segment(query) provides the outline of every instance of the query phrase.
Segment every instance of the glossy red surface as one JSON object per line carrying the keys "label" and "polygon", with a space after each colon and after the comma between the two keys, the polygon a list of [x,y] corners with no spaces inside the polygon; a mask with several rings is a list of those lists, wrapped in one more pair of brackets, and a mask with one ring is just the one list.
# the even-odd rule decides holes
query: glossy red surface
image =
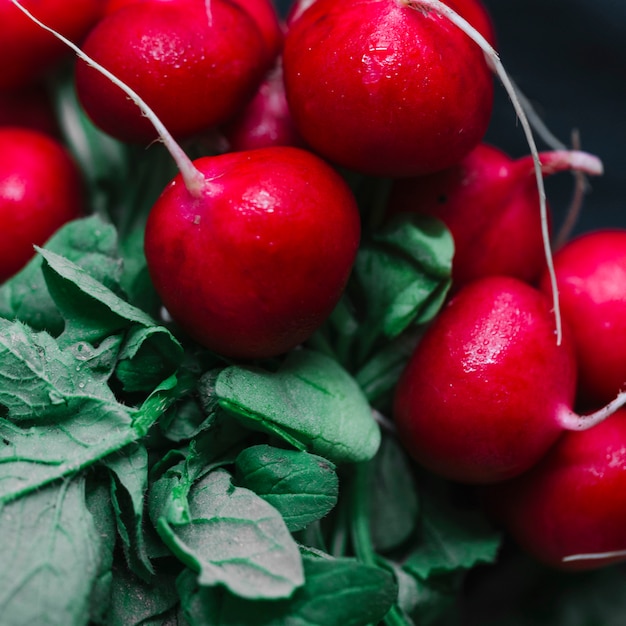
{"label": "glossy red surface", "polygon": [[21,128],[5,127],[0,129],[0,219],[2,226],[0,233],[0,281],[4,281],[23,267],[35,254],[33,244],[42,245],[61,226],[68,221],[81,215],[83,208],[83,184],[78,168],[63,147],[54,139],[42,133]]}
{"label": "glossy red surface", "polygon": [[394,416],[401,440],[409,453],[420,463],[434,472],[456,481],[471,483],[497,482],[522,473],[538,461],[559,436],[561,429],[558,422],[560,414],[572,406],[575,387],[575,365],[573,351],[566,335],[562,344],[557,346],[554,330],[554,321],[547,298],[537,290],[514,278],[497,276],[477,280],[459,291],[425,332],[397,385],[394,408]]}
{"label": "glossy red surface", "polygon": [[[11,90],[20,88],[34,83],[62,59],[72,57],[72,51],[50,34],[34,23],[8,0],[0,0],[0,24],[2,24],[2,37],[0,37],[0,57],[4,60],[0,69],[0,90]],[[56,30],[78,45],[90,29],[102,15],[104,8],[104,0],[24,0],[20,3],[45,24]]]}
{"label": "glossy red surface", "polygon": [[409,212],[435,216],[444,221],[452,233],[455,244],[455,254],[453,264],[453,280],[456,288],[483,276],[498,274],[510,275],[528,282],[536,281],[545,267],[545,256],[541,232],[539,201],[536,181],[530,156],[515,161],[500,150],[490,145],[480,144],[459,163],[444,171],[431,175],[394,181],[390,196],[388,209],[390,213]]}
{"label": "glossy red surface", "polygon": [[626,550],[626,508],[622,495],[626,489],[626,411],[622,410],[588,431],[565,433],[537,467],[518,479],[493,487],[488,494],[489,503],[514,538],[535,558],[553,567],[568,570],[592,569],[617,561],[626,560],[626,554],[594,558],[590,555]]}
{"label": "glossy red surface", "polygon": [[[619,391],[626,389],[626,229],[604,229],[581,235],[564,246],[555,256],[555,263],[562,314],[571,328],[579,367],[580,398],[586,404],[603,405],[615,397]],[[551,293],[547,277],[542,280],[542,288],[547,294]]]}
{"label": "glossy red surface", "polygon": [[330,3],[320,0],[324,5],[314,5],[291,24],[286,35],[283,55],[286,91],[297,129],[311,147],[330,161],[350,169],[370,174],[398,177],[424,174],[450,167],[478,144],[487,129],[493,102],[493,79],[480,48],[449,21],[434,14],[421,13],[396,0],[371,0],[355,3]]}
{"label": "glossy red surface", "polygon": [[[182,0],[178,2],[137,2],[107,16],[90,33],[83,47],[84,51],[136,91],[149,105],[172,134],[178,138],[193,135],[228,120],[253,95],[267,68],[263,39],[252,18],[233,3],[221,0],[211,2],[211,18],[209,22],[205,3],[198,0]],[[156,131],[122,90],[84,62],[77,62],[76,83],[79,98],[86,111],[97,126],[118,139],[131,142],[149,142],[156,138]]]}
{"label": "glossy red surface", "polygon": [[178,176],[166,189],[152,210],[146,228],[145,249],[151,276],[164,305],[180,326],[199,342],[218,353],[235,358],[267,357],[283,353],[308,338],[330,313],[339,299],[352,267],[359,241],[360,221],[355,201],[345,182],[321,160],[304,150],[284,147],[232,153],[197,160],[196,165],[210,182],[204,197],[192,199]]}

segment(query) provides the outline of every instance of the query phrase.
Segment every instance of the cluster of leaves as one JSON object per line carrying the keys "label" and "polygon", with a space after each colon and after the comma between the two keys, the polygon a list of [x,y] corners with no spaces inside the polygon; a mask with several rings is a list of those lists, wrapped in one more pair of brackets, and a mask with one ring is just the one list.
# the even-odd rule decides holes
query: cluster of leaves
{"label": "cluster of leaves", "polygon": [[[366,232],[348,291],[332,316],[307,344],[278,359],[243,365],[230,363],[190,342],[177,328],[159,319],[158,301],[148,279],[141,243],[146,211],[171,172],[158,145],[134,163],[132,150],[105,139],[77,113],[71,127],[84,166],[97,214],[71,223],[58,232],[23,271],[0,287],[0,553],[5,566],[0,574],[0,610],[4,624],[112,625],[185,624],[197,626],[424,624],[453,623],[466,575],[476,564],[494,561],[501,539],[470,506],[456,498],[453,488],[413,468],[385,421],[393,387],[424,323],[436,314],[449,288],[452,242],[441,223],[407,218]],[[59,91],[59,98],[71,108],[72,92]],[[364,214],[373,215],[376,209],[363,200]]]}

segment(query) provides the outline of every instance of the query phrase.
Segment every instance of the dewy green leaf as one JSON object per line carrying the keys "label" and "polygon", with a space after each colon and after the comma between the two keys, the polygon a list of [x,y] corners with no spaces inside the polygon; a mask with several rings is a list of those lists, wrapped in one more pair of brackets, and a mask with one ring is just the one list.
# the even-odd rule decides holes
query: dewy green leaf
{"label": "dewy green leaf", "polygon": [[85,502],[85,483],[83,477],[39,490],[27,498],[0,507],[0,561],[4,564],[0,569],[0,614],[2,623],[11,626],[83,626],[89,622],[91,610],[91,596],[101,574],[101,563],[105,549],[100,536]]}
{"label": "dewy green leaf", "polygon": [[209,473],[192,485],[188,497],[189,523],[174,525],[164,516],[157,520],[157,528],[161,537],[179,559],[197,572],[198,584],[202,586],[223,586],[242,598],[259,599],[288,598],[304,582],[301,558],[296,544],[277,511],[252,491],[232,486],[230,475],[224,470],[219,469]]}
{"label": "dewy green leaf", "polygon": [[308,524],[325,516],[336,505],[338,494],[338,478],[333,464],[324,458],[301,451],[286,450],[266,445],[258,445],[247,448],[240,453],[236,459],[237,477],[240,485],[253,491],[278,510],[281,514],[291,532],[305,528]]}
{"label": "dewy green leaf", "polygon": [[[45,244],[45,249],[62,255],[82,268],[96,280],[113,290],[117,290],[122,271],[122,264],[118,249],[117,234],[114,227],[96,216],[73,220],[61,228]],[[26,323],[37,330],[46,330],[55,336],[61,333],[64,325],[63,319],[49,293],[42,272],[43,257],[37,253],[23,270],[0,286],[0,316],[10,319],[17,319]]]}
{"label": "dewy green leaf", "polygon": [[177,582],[185,616],[191,626],[269,626],[360,626],[379,623],[391,607],[396,597],[397,589],[393,576],[383,569],[362,564],[353,559],[335,559],[304,556],[305,585],[296,591],[291,599],[271,602],[250,601],[240,598],[220,589],[210,588],[199,588],[190,572],[184,572]]}
{"label": "dewy green leaf", "polygon": [[71,351],[62,351],[55,340],[45,332],[35,332],[21,323],[0,319],[0,403],[7,408],[9,418],[14,421],[27,420],[32,423],[40,419],[61,419],[76,414],[84,405],[94,402],[116,403],[115,397],[106,384],[94,378],[92,371]]}
{"label": "dewy green leaf", "polygon": [[119,403],[102,377],[95,375],[72,350],[62,350],[46,332],[36,333],[21,323],[0,320],[0,403],[6,407],[6,418],[0,418],[0,502],[14,499],[59,478],[78,471],[144,436],[150,426],[187,387],[174,376],[165,380],[148,397],[138,410]]}
{"label": "dewy green leaf", "polygon": [[325,457],[336,463],[368,460],[374,456],[380,444],[380,431],[367,400],[353,378],[333,358],[308,350],[297,350],[290,353],[277,372],[272,372],[250,367],[232,366],[222,370],[217,379],[216,391],[221,407],[251,427],[278,435],[297,448],[307,450]]}

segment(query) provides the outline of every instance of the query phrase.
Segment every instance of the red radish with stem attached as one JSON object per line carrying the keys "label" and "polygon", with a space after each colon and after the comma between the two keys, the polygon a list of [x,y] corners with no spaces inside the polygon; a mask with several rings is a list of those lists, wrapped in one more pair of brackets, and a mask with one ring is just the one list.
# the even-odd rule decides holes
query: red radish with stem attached
{"label": "red radish with stem attached", "polygon": [[344,181],[325,163],[307,151],[289,147],[252,150],[195,160],[195,165],[204,175],[206,183],[201,195],[193,199],[180,179],[175,179],[162,194],[149,215],[145,236],[146,259],[155,287],[170,315],[198,342],[218,353],[235,358],[260,358],[282,354],[307,339],[328,316],[338,301],[349,275],[359,243],[360,224],[356,203]]}
{"label": "red radish with stem attached", "polygon": [[601,421],[626,401],[626,395],[621,395],[609,405],[590,415],[579,416],[572,410],[576,387],[576,362],[569,336],[566,331],[559,346],[554,340],[554,324],[549,301],[539,290],[513,277],[494,276],[476,280],[463,288],[449,302],[425,331],[397,385],[394,403],[394,416],[401,440],[410,454],[420,463],[434,472],[456,481],[468,483],[491,483],[505,480],[521,474],[537,463],[565,430],[584,430]]}
{"label": "red radish with stem attached", "polygon": [[[4,60],[0,71],[0,91],[22,88],[40,80],[45,73],[49,71],[68,54],[68,50],[51,35],[36,26],[14,6],[11,0],[0,0],[0,56]],[[100,18],[104,8],[103,0],[38,0],[27,0],[23,5],[36,11],[41,18],[53,28],[73,41],[80,41]]]}
{"label": "red radish with stem attached", "polygon": [[[556,253],[554,259],[563,316],[570,328],[578,363],[579,398],[582,403],[593,406],[605,403],[621,390],[626,389],[626,229],[606,229],[584,234],[569,242]],[[546,294],[550,295],[551,289],[548,277],[544,275],[541,286]]]}
{"label": "red radish with stem attached", "polygon": [[[429,176],[394,180],[389,198],[388,209],[389,213],[410,212],[438,217],[444,221],[454,237],[453,283],[456,289],[479,277],[495,274],[511,275],[528,282],[536,282],[545,267],[545,260],[540,218],[538,192],[534,176],[534,163],[531,155],[514,160],[497,148],[486,144],[481,144],[460,162],[448,169]],[[545,176],[568,170],[580,171],[590,175],[601,175],[603,166],[598,158],[580,151],[560,150],[540,153],[542,172]]]}
{"label": "red radish with stem attached", "polygon": [[[557,344],[561,343],[562,333],[558,293],[553,269],[545,191],[539,157],[531,126],[521,99],[492,45],[482,33],[451,7],[438,0],[370,0],[341,12],[346,3],[335,5],[315,3],[293,20],[287,34],[284,53],[287,92],[296,124],[304,139],[330,159],[365,172],[397,177],[423,174],[451,166],[478,144],[480,137],[461,146],[470,128],[476,131],[488,121],[484,102],[478,105],[476,76],[468,92],[457,82],[459,74],[445,74],[463,59],[458,56],[444,69],[441,64],[443,41],[468,43],[459,35],[465,34],[483,53],[488,65],[501,81],[517,114],[532,155],[538,192],[543,246],[553,291],[553,303]],[[395,82],[402,73],[396,71],[415,64],[415,50],[397,47],[408,54],[399,68],[395,63],[401,56],[395,52],[400,32],[416,33],[411,29],[397,27],[406,26],[404,9],[411,9],[423,15],[422,25],[428,24],[425,18],[437,17],[439,26],[446,22],[458,29],[454,37],[418,39],[420,52],[435,51],[434,77],[441,80],[428,81],[417,91],[434,94],[434,101],[421,101],[413,119],[396,116],[392,104],[402,102],[404,112],[408,111],[406,93],[401,89],[390,99],[383,98],[389,90],[375,88],[387,80]],[[446,104],[464,102],[455,121],[436,115],[431,119],[428,114],[446,111],[437,100],[443,92],[453,96]],[[383,124],[382,136],[368,135],[369,129],[380,126],[380,120],[392,123],[393,131],[405,127],[399,138]],[[323,81],[315,85],[314,56],[320,48],[324,51],[321,56]],[[470,111],[467,125],[456,126],[458,135],[449,143],[441,139]],[[479,62],[468,69],[463,64],[455,67],[465,79],[472,80],[473,72],[483,65]],[[416,128],[425,129],[434,146],[424,146],[414,134]],[[372,93],[380,98],[371,98],[362,85],[375,85]],[[384,157],[363,160],[360,152]],[[319,93],[331,94],[330,102],[318,97]],[[437,165],[428,158],[434,154],[440,158]],[[413,162],[409,158],[416,158],[416,154],[427,155]],[[367,27],[362,24],[364,12],[367,16]],[[445,149],[452,159],[446,164]],[[302,48],[301,43],[309,41],[309,48]],[[331,50],[331,57],[323,57],[326,50]],[[351,77],[352,81],[343,81],[344,74]],[[409,137],[411,148],[403,143]],[[309,89],[308,80],[316,87]]]}
{"label": "red radish with stem attached", "polygon": [[15,127],[2,127],[0,131],[0,220],[2,227],[0,234],[0,281],[4,281],[23,267],[34,255],[33,245],[42,245],[61,225],[83,214],[83,181],[77,166],[64,147],[58,141],[47,134],[30,129]]}
{"label": "red radish with stem attached", "polygon": [[[178,0],[174,2],[137,2],[114,12],[99,22],[86,39],[83,51],[131,87],[147,102],[175,137],[188,137],[225,122],[252,96],[269,65],[261,33],[251,17],[238,6],[227,0],[211,0],[210,8],[204,0]],[[87,64],[79,60],[76,69],[76,84],[79,100],[94,123],[107,133],[123,141],[148,143],[157,137],[153,127],[134,104],[117,87]]]}
{"label": "red radish with stem attached", "polygon": [[357,3],[320,1],[315,4],[293,21],[286,34],[283,55],[286,92],[297,129],[309,145],[322,156],[341,166],[369,174],[399,177],[430,173],[450,166],[464,156],[482,139],[490,119],[493,101],[493,77],[480,48],[447,19],[434,13],[424,14],[397,0],[368,0]]}
{"label": "red radish with stem attached", "polygon": [[158,117],[133,89],[70,42],[63,40],[83,59],[129,96],[152,123],[178,165],[180,173],[167,187],[151,211],[145,231],[145,248],[149,271],[169,312],[185,331],[209,348],[233,358],[258,358],[278,355],[308,338],[330,313],[339,300],[355,259],[360,237],[360,219],[356,202],[346,182],[326,163],[309,152],[296,148],[271,148],[233,153],[190,161]]}
{"label": "red radish with stem attached", "polygon": [[583,432],[566,432],[537,466],[519,478],[488,488],[486,494],[486,504],[519,544],[539,561],[557,569],[573,571],[593,569],[626,560],[626,502],[622,496],[626,491],[626,410],[619,410],[603,423]]}

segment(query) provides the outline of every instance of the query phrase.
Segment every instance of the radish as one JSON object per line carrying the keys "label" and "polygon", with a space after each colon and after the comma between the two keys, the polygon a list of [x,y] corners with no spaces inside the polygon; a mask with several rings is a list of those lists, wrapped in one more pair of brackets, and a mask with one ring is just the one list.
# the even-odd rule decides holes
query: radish
{"label": "radish", "polygon": [[[274,60],[278,55],[282,47],[283,36],[283,32],[281,23],[275,7],[271,0],[229,0],[248,13],[258,27],[265,42],[267,56],[269,61]],[[108,0],[105,10],[105,15],[108,15],[128,5],[140,2],[176,2],[180,0]]]}
{"label": "radish", "polygon": [[[445,4],[455,11],[465,19],[494,47],[496,46],[496,37],[495,28],[490,15],[485,5],[479,0],[446,0]],[[288,28],[310,7],[314,4],[316,5],[315,11],[319,11],[323,13],[325,5],[329,5],[336,2],[336,0],[296,0],[289,7],[285,21]]]}
{"label": "radish", "polygon": [[[606,229],[584,234],[569,242],[557,252],[554,258],[563,317],[571,329],[578,363],[579,399],[584,404],[593,406],[605,403],[622,389],[626,389],[626,229]],[[545,275],[540,286],[549,295],[552,289]]]}
{"label": "radish", "polygon": [[[4,61],[0,70],[0,91],[13,90],[33,84],[49,71],[68,54],[67,48],[63,46],[50,34],[37,27],[14,6],[10,0],[0,0],[0,54]],[[66,0],[27,0],[24,6],[33,8],[44,21],[71,40],[80,41],[101,16],[103,9],[103,0],[74,0],[70,3]]]}
{"label": "radish", "polygon": [[277,63],[261,84],[256,94],[242,112],[221,129],[222,133],[227,141],[227,149],[231,151],[274,146],[293,146],[304,147],[304,143],[295,128],[285,94],[282,70],[282,64]]}
{"label": "radish", "polygon": [[[164,190],[149,214],[145,235],[145,252],[150,274],[169,314],[189,335],[208,348],[230,358],[260,358],[278,355],[306,340],[327,317],[338,302],[355,260],[360,234],[360,218],[356,201],[346,181],[322,160],[307,151],[289,146],[230,153],[191,161],[156,114],[133,89],[70,42],[58,35],[78,56],[129,96],[151,123],[173,157],[181,173]],[[111,15],[109,19],[127,12],[139,3]],[[51,29],[31,16],[42,28]]]}
{"label": "radish", "polygon": [[0,232],[0,281],[4,281],[23,267],[34,255],[34,245],[42,245],[61,225],[83,214],[83,181],[77,166],[66,150],[58,141],[47,134],[30,129],[15,127],[1,127],[0,132],[0,220],[3,226]]}
{"label": "radish", "polygon": [[502,276],[480,278],[462,288],[449,302],[425,331],[397,385],[394,402],[394,417],[401,441],[416,460],[434,472],[456,481],[467,483],[486,483],[502,481],[523,473],[536,463],[565,430],[584,430],[601,421],[626,400],[626,396],[620,395],[609,405],[590,415],[579,416],[572,409],[576,387],[576,365],[573,347],[565,325],[562,342],[558,345],[554,339],[555,328],[548,299],[537,289],[515,278]]}
{"label": "radish", "polygon": [[316,152],[338,165],[367,174],[396,177],[426,174],[452,166],[480,142],[490,120],[493,101],[493,77],[480,48],[450,20],[433,12],[423,13],[398,0],[366,0],[356,3],[319,0],[291,23],[286,35],[283,54],[286,93],[296,127],[305,140]]}
{"label": "radish", "polygon": [[[174,136],[181,138],[191,136],[228,120],[253,94],[269,65],[263,38],[252,18],[238,6],[227,0],[178,0],[155,2],[136,2],[108,15],[91,31],[83,46],[84,52],[130,86],[147,102]],[[94,123],[107,133],[123,141],[134,142],[150,142],[157,136],[153,127],[134,104],[118,88],[83,61],[79,61],[76,70],[76,86],[79,100]]]}
{"label": "radish", "polygon": [[604,422],[585,432],[571,432],[564,434],[541,462],[529,472],[518,478],[486,489],[488,506],[522,547],[542,563],[563,570],[587,570],[626,560],[626,502],[623,495],[626,490],[626,411],[620,410]]}
{"label": "radish", "polygon": [[[455,254],[453,264],[453,284],[458,288],[474,279],[491,274],[507,274],[528,282],[536,282],[545,267],[544,247],[541,229],[538,192],[534,177],[534,163],[531,155],[514,160],[497,148],[486,144],[480,144],[458,163],[444,171],[427,176],[395,180],[392,186],[387,209],[392,214],[404,211],[434,216],[443,220],[452,233],[455,244]],[[548,175],[568,170],[581,171],[590,175],[602,174],[602,163],[595,157],[584,152],[560,150],[540,153],[543,174]]]}
{"label": "radish", "polygon": [[301,149],[276,147],[201,158],[194,163],[206,180],[201,196],[192,197],[179,176],[166,188],[149,215],[145,236],[145,248],[149,271],[156,289],[169,313],[199,343],[223,355],[235,358],[258,358],[278,355],[306,340],[328,316],[338,301],[351,270],[359,243],[360,223],[356,203],[344,180],[316,156]]}

